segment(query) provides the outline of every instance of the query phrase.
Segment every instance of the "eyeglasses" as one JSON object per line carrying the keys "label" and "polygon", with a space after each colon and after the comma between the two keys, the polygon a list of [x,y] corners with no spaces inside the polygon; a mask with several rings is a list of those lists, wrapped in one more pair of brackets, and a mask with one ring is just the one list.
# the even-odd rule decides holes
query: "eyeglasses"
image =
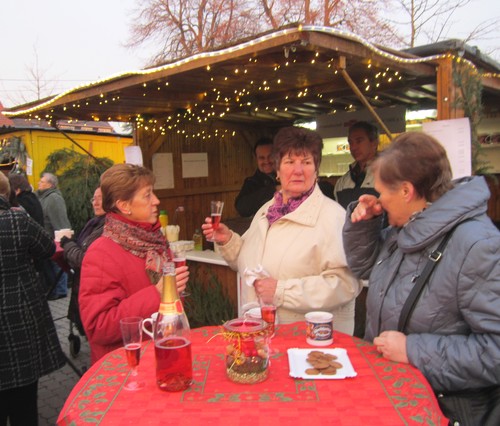
{"label": "eyeglasses", "polygon": [[90,199],[91,203],[94,203],[96,201],[101,201],[102,203],[102,198],[98,198],[94,197]]}

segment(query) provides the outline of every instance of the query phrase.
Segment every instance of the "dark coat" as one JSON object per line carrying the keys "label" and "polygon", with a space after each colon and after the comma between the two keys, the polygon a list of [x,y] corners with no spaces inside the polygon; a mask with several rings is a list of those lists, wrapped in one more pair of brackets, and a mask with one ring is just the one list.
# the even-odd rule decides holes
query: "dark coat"
{"label": "dark coat", "polygon": [[65,358],[61,349],[49,308],[34,265],[34,259],[48,258],[55,252],[55,245],[51,236],[22,210],[11,210],[7,201],[0,196],[0,365],[0,391],[27,385],[65,365]]}
{"label": "dark coat", "polygon": [[246,178],[240,191],[235,200],[235,208],[242,217],[249,217],[254,215],[265,202],[271,200],[276,190],[277,183],[275,177],[264,173],[257,169],[253,176]]}
{"label": "dark coat", "polygon": [[18,204],[23,207],[26,211],[36,222],[42,226],[44,226],[44,216],[42,206],[36,194],[30,191],[21,191],[16,197]]}
{"label": "dark coat", "polygon": [[72,289],[70,302],[68,310],[68,318],[76,325],[81,335],[85,333],[81,322],[79,310],[78,299],[80,283],[81,268],[84,256],[89,246],[98,238],[102,235],[105,221],[105,215],[95,217],[88,221],[80,233],[76,241],[64,238],[60,241],[64,251],[64,259],[74,271]]}

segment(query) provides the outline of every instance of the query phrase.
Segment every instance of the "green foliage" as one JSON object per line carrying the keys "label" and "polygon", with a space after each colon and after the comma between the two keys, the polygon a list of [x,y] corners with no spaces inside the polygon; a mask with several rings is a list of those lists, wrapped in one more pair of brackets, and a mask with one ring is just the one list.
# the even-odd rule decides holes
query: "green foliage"
{"label": "green foliage", "polygon": [[191,327],[193,328],[211,325],[221,325],[226,321],[235,318],[236,314],[236,310],[220,282],[210,269],[204,266],[190,263],[191,278],[188,283],[186,290],[190,295],[185,298],[184,302],[185,308]]}
{"label": "green foliage", "polygon": [[88,155],[77,152],[67,148],[52,152],[47,159],[47,165],[43,172],[47,172],[55,174],[59,180],[59,188],[65,200],[68,212],[68,216],[73,229],[77,235],[89,219],[93,217],[93,209],[90,201],[96,188],[99,184],[100,175],[108,168],[114,164],[109,158],[99,158],[98,161]]}
{"label": "green foliage", "polygon": [[454,107],[464,110],[464,116],[469,118],[471,129],[472,173],[477,175],[482,174],[488,174],[489,167],[486,162],[481,160],[482,151],[482,147],[478,137],[478,127],[482,117],[482,113],[483,109],[481,101],[483,87],[480,74],[468,64],[458,59],[453,65],[453,77],[454,83],[459,91]]}

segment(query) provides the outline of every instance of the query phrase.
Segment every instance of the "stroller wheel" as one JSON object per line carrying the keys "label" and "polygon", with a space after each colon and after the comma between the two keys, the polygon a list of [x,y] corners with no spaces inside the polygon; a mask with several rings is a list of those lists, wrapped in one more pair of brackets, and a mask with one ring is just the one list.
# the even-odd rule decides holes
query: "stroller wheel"
{"label": "stroller wheel", "polygon": [[70,352],[73,358],[77,357],[80,351],[81,346],[81,342],[80,337],[73,334],[68,335],[69,345]]}

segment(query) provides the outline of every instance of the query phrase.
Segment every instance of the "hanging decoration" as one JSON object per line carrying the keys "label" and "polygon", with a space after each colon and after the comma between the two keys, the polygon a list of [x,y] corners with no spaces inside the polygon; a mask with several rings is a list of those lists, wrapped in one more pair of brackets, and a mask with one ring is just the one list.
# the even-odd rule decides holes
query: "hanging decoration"
{"label": "hanging decoration", "polygon": [[23,142],[21,137],[13,137],[1,139],[0,148],[0,168],[10,170],[11,173],[17,173],[26,172],[28,156],[25,144]]}

